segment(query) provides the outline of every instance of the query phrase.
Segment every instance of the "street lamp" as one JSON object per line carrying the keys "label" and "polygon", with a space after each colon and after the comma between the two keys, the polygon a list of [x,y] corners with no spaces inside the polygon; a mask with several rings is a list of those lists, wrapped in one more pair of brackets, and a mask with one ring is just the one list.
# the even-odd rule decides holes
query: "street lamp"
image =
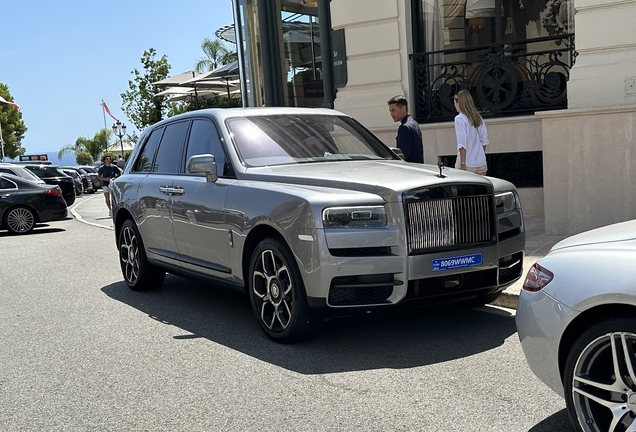
{"label": "street lamp", "polygon": [[121,157],[123,160],[124,156],[123,137],[125,136],[126,132],[126,125],[122,124],[118,119],[117,121],[112,127],[113,133],[119,138],[121,149]]}

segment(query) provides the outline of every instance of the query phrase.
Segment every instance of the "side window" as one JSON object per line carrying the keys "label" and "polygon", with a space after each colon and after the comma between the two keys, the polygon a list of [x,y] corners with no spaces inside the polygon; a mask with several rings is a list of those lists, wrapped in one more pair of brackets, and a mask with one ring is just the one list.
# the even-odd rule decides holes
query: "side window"
{"label": "side window", "polygon": [[17,189],[17,185],[14,183],[6,179],[2,178],[0,178],[0,189]]}
{"label": "side window", "polygon": [[185,161],[186,165],[189,158],[194,155],[201,154],[210,154],[214,155],[217,169],[217,175],[222,177],[225,173],[226,156],[216,127],[211,121],[202,119],[196,119],[193,122],[187,147],[187,151]]}
{"label": "side window", "polygon": [[15,175],[15,173],[9,169],[5,168],[0,168],[0,173],[5,173],[13,175]]}
{"label": "side window", "polygon": [[138,157],[132,170],[134,172],[150,172],[154,156],[163,132],[164,128],[159,128],[152,131],[148,139],[147,139],[143,149]]}
{"label": "side window", "polygon": [[180,122],[167,125],[159,146],[152,171],[162,173],[177,173],[179,165],[181,153],[184,144],[189,122],[187,121]]}

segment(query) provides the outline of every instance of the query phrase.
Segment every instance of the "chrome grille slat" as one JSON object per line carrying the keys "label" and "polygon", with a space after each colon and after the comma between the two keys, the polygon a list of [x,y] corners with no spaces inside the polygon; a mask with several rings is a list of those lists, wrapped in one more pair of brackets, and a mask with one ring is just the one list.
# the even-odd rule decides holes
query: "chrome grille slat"
{"label": "chrome grille slat", "polygon": [[448,198],[429,200],[410,200],[406,202],[406,212],[408,219],[408,239],[411,252],[420,252],[430,249],[457,246],[491,241],[491,210],[488,195],[479,195],[477,196]]}

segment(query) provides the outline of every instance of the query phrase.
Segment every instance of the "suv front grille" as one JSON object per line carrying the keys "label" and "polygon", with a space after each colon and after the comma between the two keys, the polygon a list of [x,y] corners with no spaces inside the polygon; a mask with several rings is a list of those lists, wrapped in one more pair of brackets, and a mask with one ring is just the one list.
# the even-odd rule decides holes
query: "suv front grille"
{"label": "suv front grille", "polygon": [[408,230],[408,238],[410,253],[421,253],[428,250],[491,242],[496,240],[493,236],[493,221],[491,201],[489,195],[457,197],[427,200],[406,200],[406,215]]}

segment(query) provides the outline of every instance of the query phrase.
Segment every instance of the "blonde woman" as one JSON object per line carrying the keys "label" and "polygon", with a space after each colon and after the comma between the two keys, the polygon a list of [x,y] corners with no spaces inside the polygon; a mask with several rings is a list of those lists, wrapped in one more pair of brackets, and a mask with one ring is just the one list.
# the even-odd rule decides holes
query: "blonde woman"
{"label": "blonde woman", "polygon": [[459,114],[455,118],[454,123],[457,140],[458,153],[455,168],[468,171],[482,175],[486,175],[487,171],[487,166],[485,153],[487,145],[489,144],[488,135],[485,123],[476,108],[471,94],[466,90],[460,90],[454,97],[454,105]]}

